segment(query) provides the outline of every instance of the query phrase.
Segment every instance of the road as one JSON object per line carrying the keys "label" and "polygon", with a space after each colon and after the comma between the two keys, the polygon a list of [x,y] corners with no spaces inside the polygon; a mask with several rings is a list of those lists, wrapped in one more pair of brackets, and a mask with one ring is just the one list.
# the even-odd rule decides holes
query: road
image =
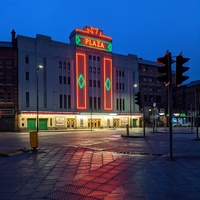
{"label": "road", "polygon": [[[107,129],[85,130],[45,131],[39,132],[39,147],[45,148],[51,146],[59,146],[82,147],[91,148],[93,149],[110,151],[122,153],[132,153],[155,154],[166,154],[168,150],[169,142],[169,135],[168,131],[163,128],[159,128],[157,133],[153,134],[151,128],[146,128],[145,138],[143,138],[143,128],[133,128],[135,129],[130,129],[129,134],[131,136],[136,136],[132,138],[121,137],[121,134],[127,136],[126,129]],[[30,149],[30,142],[29,133],[27,132],[25,133],[0,133],[0,151],[7,149],[7,150],[24,149]],[[191,128],[181,128],[177,127],[173,129],[173,146],[176,147],[180,144],[187,141],[189,139],[195,137],[195,129],[191,135]]]}

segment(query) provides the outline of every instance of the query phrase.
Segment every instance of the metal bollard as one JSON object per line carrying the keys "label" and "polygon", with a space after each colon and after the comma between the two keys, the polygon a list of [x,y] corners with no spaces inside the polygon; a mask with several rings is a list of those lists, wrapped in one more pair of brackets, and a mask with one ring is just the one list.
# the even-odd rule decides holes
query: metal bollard
{"label": "metal bollard", "polygon": [[129,125],[127,123],[126,128],[127,136],[129,136]]}
{"label": "metal bollard", "polygon": [[33,149],[36,149],[38,146],[38,132],[36,131],[31,131],[30,134],[30,144]]}

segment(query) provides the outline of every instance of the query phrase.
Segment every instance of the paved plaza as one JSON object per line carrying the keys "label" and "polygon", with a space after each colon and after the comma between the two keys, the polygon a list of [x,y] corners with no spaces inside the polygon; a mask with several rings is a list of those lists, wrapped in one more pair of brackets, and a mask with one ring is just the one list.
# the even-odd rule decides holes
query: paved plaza
{"label": "paved plaza", "polygon": [[[0,152],[0,199],[5,200],[9,199],[16,200],[46,200],[80,200],[97,200],[101,199],[110,200],[173,200],[188,200],[200,200],[200,140],[196,138],[196,134],[189,131],[182,133],[175,133],[173,137],[173,158],[170,157],[169,150],[169,135],[167,131],[159,132],[154,134],[147,132],[144,138],[142,132],[138,133],[130,132],[130,137],[120,137],[126,136],[126,132],[113,130],[103,133],[94,130],[94,141],[89,134],[83,131],[78,134],[74,133],[62,133],[52,136],[56,140],[44,139],[41,132],[41,141],[39,146],[36,150],[32,150],[26,143],[28,142],[28,133],[22,133],[23,140],[18,138],[15,133],[9,133],[16,136],[8,138],[10,142],[7,142],[5,133],[0,133],[0,139],[1,143]],[[66,141],[68,138],[68,142],[60,142],[59,137]],[[43,133],[48,139],[50,132],[48,133]],[[88,134],[88,138],[84,138],[83,134]],[[72,134],[72,138],[67,137]]]}

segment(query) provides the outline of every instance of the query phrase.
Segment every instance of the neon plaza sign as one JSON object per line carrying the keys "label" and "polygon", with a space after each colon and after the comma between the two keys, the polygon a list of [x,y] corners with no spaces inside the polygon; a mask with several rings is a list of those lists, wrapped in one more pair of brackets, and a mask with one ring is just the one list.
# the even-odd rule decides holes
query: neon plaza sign
{"label": "neon plaza sign", "polygon": [[[77,32],[75,33],[81,33],[76,35],[76,45],[92,48],[99,50],[110,52],[112,52],[112,41],[111,37],[103,35],[103,32],[100,30],[96,28],[90,27],[84,27],[84,30],[78,29],[74,30]],[[95,36],[95,37],[89,37],[91,36]],[[100,39],[94,38],[96,37],[97,37]],[[82,35],[83,34],[85,35]]]}

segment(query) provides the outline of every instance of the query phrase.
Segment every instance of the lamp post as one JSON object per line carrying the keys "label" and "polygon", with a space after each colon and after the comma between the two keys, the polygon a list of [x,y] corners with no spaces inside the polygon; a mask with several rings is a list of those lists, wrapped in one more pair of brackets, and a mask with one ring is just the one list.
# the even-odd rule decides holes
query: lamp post
{"label": "lamp post", "polygon": [[39,128],[39,124],[38,111],[38,102],[39,104],[38,97],[38,71],[44,67],[42,65],[38,65],[40,66],[37,66],[36,71],[37,71],[36,78],[36,109],[37,113],[36,120],[36,130],[38,133]]}

